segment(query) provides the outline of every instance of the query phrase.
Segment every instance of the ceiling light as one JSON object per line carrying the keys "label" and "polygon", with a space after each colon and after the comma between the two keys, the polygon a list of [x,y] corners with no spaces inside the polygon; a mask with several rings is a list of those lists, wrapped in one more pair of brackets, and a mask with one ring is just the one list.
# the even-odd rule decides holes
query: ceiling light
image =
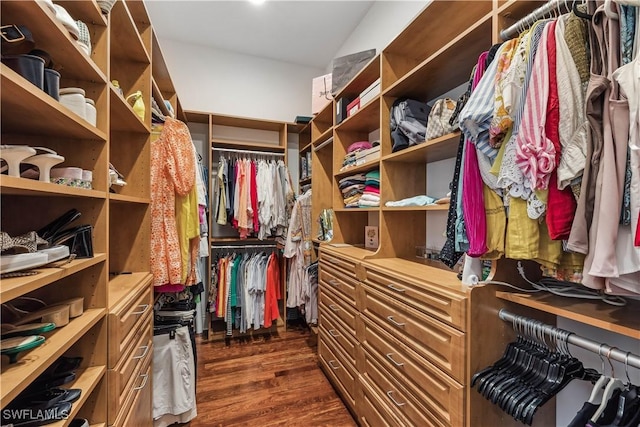
{"label": "ceiling light", "polygon": [[266,0],[248,0],[255,5],[259,5],[263,4]]}

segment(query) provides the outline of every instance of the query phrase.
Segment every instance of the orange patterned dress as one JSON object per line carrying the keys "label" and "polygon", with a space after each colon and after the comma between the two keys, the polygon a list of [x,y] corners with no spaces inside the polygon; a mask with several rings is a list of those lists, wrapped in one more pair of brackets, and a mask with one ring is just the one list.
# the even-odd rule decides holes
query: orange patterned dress
{"label": "orange patterned dress", "polygon": [[160,137],[151,144],[151,212],[151,270],[154,286],[173,285],[182,285],[182,262],[181,251],[176,223],[176,211],[175,202],[176,194],[182,196],[188,194],[195,184],[195,165],[194,149],[189,130],[183,122],[167,117]]}

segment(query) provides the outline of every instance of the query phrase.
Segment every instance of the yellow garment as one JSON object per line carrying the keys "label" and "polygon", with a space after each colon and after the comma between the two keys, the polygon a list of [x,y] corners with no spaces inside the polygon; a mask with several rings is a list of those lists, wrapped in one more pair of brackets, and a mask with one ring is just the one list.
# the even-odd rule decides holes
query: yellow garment
{"label": "yellow garment", "polygon": [[[498,152],[490,171],[493,175],[498,176],[501,169],[503,159],[505,150],[508,144],[501,144]],[[508,131],[504,139],[506,141],[510,141],[513,131],[512,127]]]}
{"label": "yellow garment", "polygon": [[540,231],[538,221],[530,218],[527,213],[527,202],[521,198],[515,197],[510,198],[509,217],[507,227],[505,254],[507,258],[518,259],[533,259],[538,257],[538,251],[540,243]]}
{"label": "yellow garment", "polygon": [[176,196],[176,221],[182,261],[182,266],[181,283],[188,285],[187,281],[187,277],[195,266],[195,260],[191,256],[191,240],[200,237],[200,232],[198,202],[197,186],[193,185],[191,191],[184,196]]}
{"label": "yellow garment", "polygon": [[504,256],[505,248],[506,218],[506,214],[501,197],[486,185],[483,185],[483,190],[487,231],[486,238],[487,252],[481,257],[484,259],[498,259]]}

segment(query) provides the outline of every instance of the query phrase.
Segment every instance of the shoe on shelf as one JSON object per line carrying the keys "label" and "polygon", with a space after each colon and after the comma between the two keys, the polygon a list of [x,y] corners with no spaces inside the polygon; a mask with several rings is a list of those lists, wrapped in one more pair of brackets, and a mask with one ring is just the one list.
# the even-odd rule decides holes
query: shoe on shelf
{"label": "shoe on shelf", "polygon": [[24,408],[37,409],[48,409],[59,403],[63,402],[72,403],[78,400],[81,397],[82,389],[65,389],[56,387],[42,390],[33,393],[27,392],[28,393],[23,392],[8,405],[8,408],[13,409],[20,409]]}
{"label": "shoe on shelf", "polygon": [[42,147],[31,147],[38,151],[42,152],[42,153],[31,156],[21,161],[24,163],[36,166],[39,172],[39,181],[50,182],[50,172],[53,167],[65,161],[65,157],[58,155],[55,151]]}
{"label": "shoe on shelf", "polygon": [[72,421],[69,425],[69,427],[89,427],[89,421],[86,419],[77,418],[73,420]]}
{"label": "shoe on shelf", "polygon": [[20,175],[20,164],[26,159],[36,154],[36,150],[33,148],[28,146],[12,145],[0,145],[0,158],[6,162],[8,169],[8,176],[19,177]]}
{"label": "shoe on shelf", "polygon": [[24,336],[39,335],[44,333],[49,332],[55,329],[55,324],[51,322],[46,323],[31,323],[19,326],[14,325],[9,323],[4,323],[0,324],[1,339]]}
{"label": "shoe on shelf", "polygon": [[5,355],[9,357],[9,363],[13,364],[17,362],[17,358],[19,353],[35,348],[44,343],[45,339],[43,336],[35,335],[34,336],[22,337],[15,337],[3,339],[0,340],[0,354]]}

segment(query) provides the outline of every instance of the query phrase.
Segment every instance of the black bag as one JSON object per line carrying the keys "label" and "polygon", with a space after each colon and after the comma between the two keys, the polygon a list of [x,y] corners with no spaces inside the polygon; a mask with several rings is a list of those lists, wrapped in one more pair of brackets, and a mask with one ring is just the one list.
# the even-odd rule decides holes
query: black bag
{"label": "black bag", "polygon": [[415,100],[407,98],[398,98],[393,104],[390,111],[390,126],[392,141],[393,141],[392,152],[396,152],[405,148],[425,142],[427,122],[431,107],[425,103]]}

